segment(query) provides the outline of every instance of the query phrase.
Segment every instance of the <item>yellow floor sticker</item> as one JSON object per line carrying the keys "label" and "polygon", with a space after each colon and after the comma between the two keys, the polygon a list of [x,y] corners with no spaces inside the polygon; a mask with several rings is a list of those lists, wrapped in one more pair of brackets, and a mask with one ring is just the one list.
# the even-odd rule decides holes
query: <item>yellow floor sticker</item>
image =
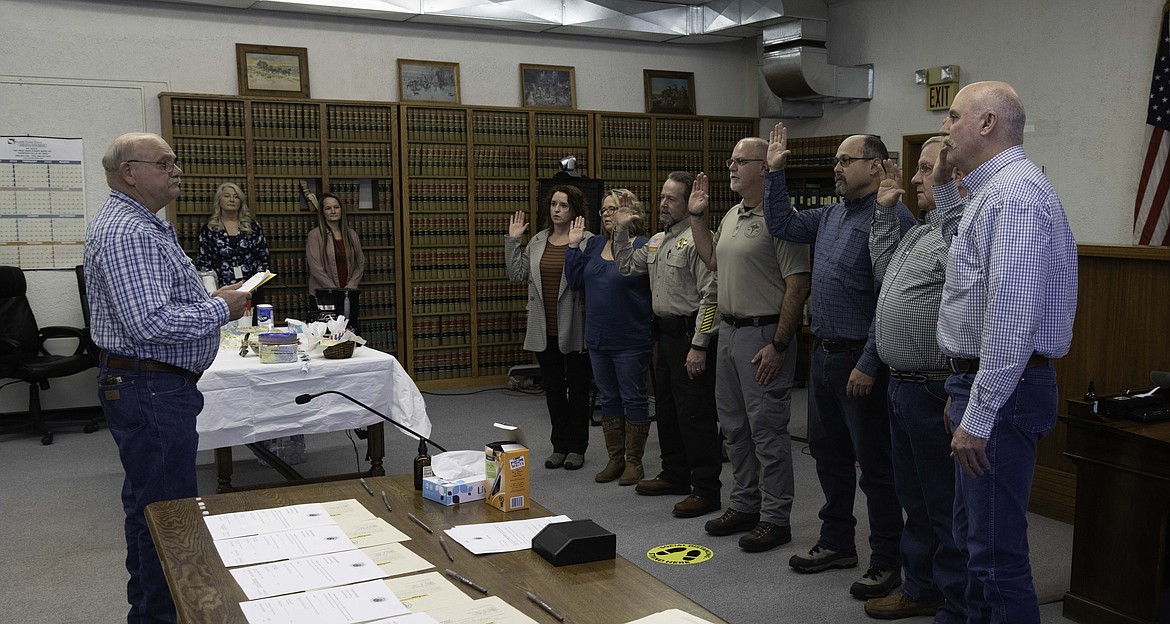
{"label": "yellow floor sticker", "polygon": [[713,552],[705,547],[692,544],[667,544],[650,549],[647,553],[647,557],[651,560],[659,563],[671,565],[681,565],[701,563],[713,558]]}

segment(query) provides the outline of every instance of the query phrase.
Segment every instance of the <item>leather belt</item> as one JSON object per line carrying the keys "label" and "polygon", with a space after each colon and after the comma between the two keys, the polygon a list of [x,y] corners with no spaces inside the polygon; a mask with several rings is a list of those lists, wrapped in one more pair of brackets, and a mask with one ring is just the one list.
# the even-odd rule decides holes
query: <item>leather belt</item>
{"label": "leather belt", "polygon": [[[970,373],[977,372],[981,361],[977,358],[969,359],[946,357],[948,368],[955,373]],[[1025,368],[1031,368],[1050,365],[1051,359],[1034,352],[1029,358],[1026,363]]]}
{"label": "leather belt", "polygon": [[196,382],[201,378],[201,374],[176,366],[155,360],[130,358],[111,354],[106,354],[104,363],[107,367],[125,370],[155,372],[176,374]]}
{"label": "leather belt", "polygon": [[737,317],[727,314],[722,314],[722,320],[736,328],[749,327],[759,327],[778,323],[779,319],[779,315],[772,315],[757,317]]}
{"label": "leather belt", "polygon": [[836,339],[821,339],[817,338],[818,346],[828,353],[839,353],[849,351],[864,346],[866,341],[862,340]]}
{"label": "leather belt", "polygon": [[890,368],[890,374],[891,378],[904,382],[922,384],[934,381],[944,381],[948,379],[952,373],[948,371],[901,371]]}

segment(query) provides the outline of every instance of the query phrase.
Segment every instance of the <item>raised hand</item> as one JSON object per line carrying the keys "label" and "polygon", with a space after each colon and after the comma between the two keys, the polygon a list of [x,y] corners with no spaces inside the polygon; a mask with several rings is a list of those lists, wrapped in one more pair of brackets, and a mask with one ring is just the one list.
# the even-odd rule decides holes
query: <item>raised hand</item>
{"label": "raised hand", "polygon": [[696,176],[688,202],[688,213],[693,217],[703,217],[708,207],[709,201],[708,191],[709,187],[709,180],[705,173],[701,172]]}
{"label": "raised hand", "polygon": [[882,163],[884,173],[878,189],[876,200],[878,204],[884,207],[892,207],[897,203],[905,192],[901,184],[901,177],[900,170],[896,162],[890,159],[885,159]]}
{"label": "raised hand", "polygon": [[941,186],[949,182],[954,179],[960,179],[957,175],[957,171],[954,166],[948,163],[949,149],[944,141],[943,146],[938,155],[932,175],[932,186]]}
{"label": "raised hand", "polygon": [[[636,221],[640,221],[642,217],[631,211],[624,211],[620,210],[613,213],[609,216],[613,224],[615,230],[625,230],[629,229],[630,224]],[[623,208],[627,207],[624,204]]]}
{"label": "raised hand", "polygon": [[571,223],[568,234],[568,248],[577,248],[584,237],[585,227],[585,218],[582,216],[578,216]]}
{"label": "raised hand", "polygon": [[787,146],[787,129],[782,122],[778,122],[770,132],[769,137],[769,142],[766,160],[769,171],[776,171],[784,168],[790,153]]}
{"label": "raised hand", "polygon": [[523,211],[517,211],[510,219],[508,230],[508,237],[517,238],[523,236],[528,229],[527,214]]}

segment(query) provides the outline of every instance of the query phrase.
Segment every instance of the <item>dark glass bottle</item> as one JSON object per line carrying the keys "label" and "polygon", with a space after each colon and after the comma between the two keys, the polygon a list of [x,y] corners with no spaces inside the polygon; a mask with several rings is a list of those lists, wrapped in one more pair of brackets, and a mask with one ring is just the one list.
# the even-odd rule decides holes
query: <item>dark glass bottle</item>
{"label": "dark glass bottle", "polygon": [[414,460],[413,466],[414,488],[420,492],[423,488],[423,480],[424,476],[430,476],[433,472],[430,470],[431,458],[428,453],[425,441],[420,439],[419,443],[418,454]]}

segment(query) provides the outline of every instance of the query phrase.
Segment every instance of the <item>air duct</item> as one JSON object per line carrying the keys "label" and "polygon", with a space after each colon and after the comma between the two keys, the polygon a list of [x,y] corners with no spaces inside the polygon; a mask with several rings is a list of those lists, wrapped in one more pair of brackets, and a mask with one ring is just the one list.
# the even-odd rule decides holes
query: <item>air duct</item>
{"label": "air duct", "polygon": [[761,115],[781,117],[820,117],[813,112],[823,104],[866,101],[873,98],[873,66],[843,67],[830,64],[827,58],[827,22],[813,19],[794,19],[765,27],[760,45]]}

